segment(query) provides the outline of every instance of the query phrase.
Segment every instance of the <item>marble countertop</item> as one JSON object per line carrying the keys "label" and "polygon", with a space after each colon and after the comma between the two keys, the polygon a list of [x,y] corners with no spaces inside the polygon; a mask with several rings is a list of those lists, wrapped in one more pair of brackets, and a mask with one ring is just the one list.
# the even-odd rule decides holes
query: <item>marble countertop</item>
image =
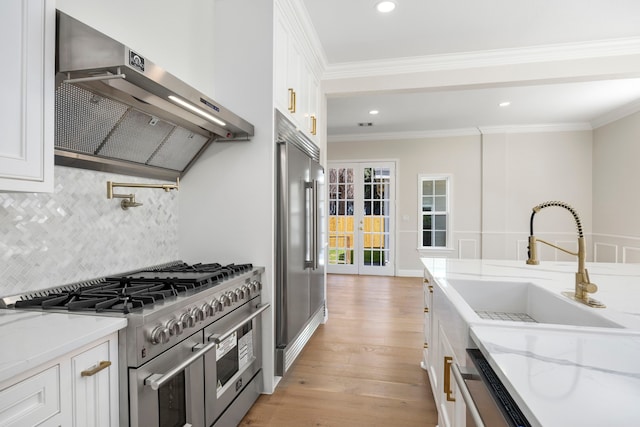
{"label": "marble countertop", "polygon": [[[590,296],[606,304],[606,308],[587,308],[624,327],[620,328],[588,328],[560,325],[490,321],[470,324],[470,335],[527,417],[534,425],[547,427],[562,426],[640,426],[640,348],[640,265],[628,264],[587,263],[591,281],[599,286],[598,292]],[[479,260],[460,260],[437,258],[423,258],[422,262],[435,279],[470,279],[482,281],[519,281],[533,283],[554,293],[574,290],[574,277],[578,262],[543,262],[539,265],[529,266],[523,261]]]}
{"label": "marble countertop", "polygon": [[531,424],[547,427],[586,426],[599,427],[603,426],[632,427],[640,425],[640,361],[640,333],[620,330],[604,334],[590,330],[539,329],[532,327],[474,325],[470,327],[472,337]]}
{"label": "marble countertop", "polygon": [[26,311],[0,310],[0,340],[2,344],[0,348],[0,383],[24,372],[62,356],[84,345],[124,328],[128,321],[123,318],[100,316],[89,316],[58,313],[49,313]]}

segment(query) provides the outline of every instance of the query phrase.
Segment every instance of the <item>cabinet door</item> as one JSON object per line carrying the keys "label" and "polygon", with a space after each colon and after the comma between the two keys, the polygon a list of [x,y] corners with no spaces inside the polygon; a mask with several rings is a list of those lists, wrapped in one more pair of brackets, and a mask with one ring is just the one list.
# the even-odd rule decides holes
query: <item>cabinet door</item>
{"label": "cabinet door", "polygon": [[115,338],[101,343],[73,357],[71,361],[73,403],[73,426],[77,427],[90,426],[100,427],[117,426],[118,422],[117,366],[117,344],[114,343]]}
{"label": "cabinet door", "polygon": [[434,352],[429,350],[436,344],[432,341],[433,317],[432,309],[433,303],[433,287],[431,284],[430,275],[425,271],[423,280],[424,312],[423,329],[424,339],[423,358],[422,365],[425,369],[430,363],[430,355]]}
{"label": "cabinet door", "polygon": [[290,85],[288,79],[288,65],[290,32],[286,22],[280,11],[276,9],[275,19],[274,42],[274,101],[276,106],[282,112],[287,114],[291,107],[291,98],[289,92]]}
{"label": "cabinet door", "polygon": [[319,122],[320,102],[321,97],[320,92],[320,82],[313,71],[309,70],[308,79],[308,117],[309,115],[308,124],[308,130],[313,139],[317,137],[319,127],[318,120]]}
{"label": "cabinet door", "polygon": [[439,363],[440,388],[439,392],[440,396],[440,401],[438,409],[440,424],[446,427],[451,427],[456,426],[455,414],[456,394],[456,385],[451,372],[451,364],[456,362],[453,350],[441,325],[439,328],[439,341],[438,345],[440,358]]}
{"label": "cabinet door", "polygon": [[13,427],[37,425],[44,427],[60,425],[62,412],[60,391],[60,365],[55,365],[24,380],[8,387],[0,390],[0,427]]}
{"label": "cabinet door", "polygon": [[53,166],[54,162],[53,147],[54,94],[55,20],[55,10],[53,0],[2,0],[0,4],[0,55],[3,59],[3,65],[0,69],[0,79],[3,83],[3,95],[0,101],[0,191],[53,191]]}

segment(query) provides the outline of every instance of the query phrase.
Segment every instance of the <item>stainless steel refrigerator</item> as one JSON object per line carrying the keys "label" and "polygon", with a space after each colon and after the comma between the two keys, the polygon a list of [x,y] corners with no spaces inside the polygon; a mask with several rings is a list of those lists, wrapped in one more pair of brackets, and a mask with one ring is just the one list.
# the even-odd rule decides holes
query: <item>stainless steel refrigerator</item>
{"label": "stainless steel refrigerator", "polygon": [[324,171],[319,162],[320,149],[280,113],[276,109],[277,183],[276,264],[276,350],[276,375],[284,375],[306,344],[318,326],[324,319],[325,311],[324,254]]}

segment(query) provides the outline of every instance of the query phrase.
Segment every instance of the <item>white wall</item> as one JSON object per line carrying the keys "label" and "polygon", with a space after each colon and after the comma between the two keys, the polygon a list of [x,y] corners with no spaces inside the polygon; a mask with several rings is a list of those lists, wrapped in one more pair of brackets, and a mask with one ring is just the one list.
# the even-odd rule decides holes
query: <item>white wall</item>
{"label": "white wall", "polygon": [[[489,259],[526,259],[526,251],[529,222],[533,207],[546,201],[557,200],[568,203],[579,213],[589,245],[589,234],[592,228],[591,206],[592,202],[591,172],[592,156],[592,136],[590,131],[568,131],[560,132],[516,133],[512,132],[485,135],[483,139],[483,226],[482,257]],[[575,222],[569,211],[556,207],[548,207],[535,216],[534,231],[537,236],[572,250],[577,249],[577,231]],[[570,259],[561,252],[542,245],[539,250],[541,259],[554,260]]]}
{"label": "white wall", "polygon": [[593,181],[594,196],[593,197],[594,237],[596,260],[606,262],[640,262],[640,192],[638,188],[640,181],[640,170],[637,163],[640,158],[640,111],[594,130]]}
{"label": "white wall", "polygon": [[215,0],[192,0],[179,2],[171,0],[108,0],[56,0],[56,8],[108,35],[114,39],[138,51],[147,58],[217,101],[212,72],[216,58],[213,50],[214,34],[215,29],[213,25]]}
{"label": "white wall", "polygon": [[[273,2],[242,0],[215,0],[217,20],[210,24],[214,27],[216,66],[210,76],[216,83],[216,100],[254,125],[255,134],[250,141],[213,144],[184,177],[180,191],[179,240],[180,252],[187,262],[209,259],[230,262],[247,262],[266,267],[263,283],[262,300],[273,304],[274,246],[275,162],[273,92]],[[274,310],[267,310],[263,316],[263,363],[265,390],[271,392],[274,386]]]}
{"label": "white wall", "polygon": [[[390,141],[350,142],[330,142],[328,150],[329,161],[360,160],[397,160],[397,275],[421,275],[421,266],[417,252],[418,212],[417,179],[419,174],[451,174],[453,178],[452,189],[452,229],[454,252],[422,251],[424,255],[472,258],[525,259],[530,213],[533,206],[548,200],[562,200],[573,206],[581,216],[587,232],[591,231],[591,162],[592,143],[590,131],[519,133],[514,130],[497,134]],[[560,208],[547,208],[536,216],[536,235],[572,248],[577,242],[576,226],[570,213]],[[542,260],[566,260],[562,252],[540,248]],[[408,221],[401,220],[406,215]]]}

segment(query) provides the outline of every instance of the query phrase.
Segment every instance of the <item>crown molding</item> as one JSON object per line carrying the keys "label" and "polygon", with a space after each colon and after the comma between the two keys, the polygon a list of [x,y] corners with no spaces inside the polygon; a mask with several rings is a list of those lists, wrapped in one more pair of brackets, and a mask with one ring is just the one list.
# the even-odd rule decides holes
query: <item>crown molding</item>
{"label": "crown molding", "polygon": [[640,111],[640,100],[637,100],[630,103],[609,112],[591,121],[592,129],[596,129]]}
{"label": "crown molding", "polygon": [[635,55],[640,54],[640,37],[626,38],[595,41],[492,50],[412,57],[394,58],[390,59],[327,64],[323,78],[326,80],[380,76],[392,74],[398,74],[417,73],[455,69],[463,69],[542,62],[559,61],[605,57]]}
{"label": "crown molding", "polygon": [[327,142],[358,142],[369,141],[409,140],[431,138],[437,138],[480,135],[478,128],[466,128],[464,129],[439,130],[427,131],[416,131],[394,132],[377,133],[363,134],[365,133],[354,134],[328,135]]}
{"label": "crown molding", "polygon": [[356,134],[344,134],[328,135],[327,142],[331,143],[348,142],[358,142],[414,140],[416,139],[439,138],[497,134],[508,133],[512,134],[527,133],[559,132],[580,131],[592,131],[593,129],[590,123],[566,123],[562,124],[513,125],[509,126],[483,126],[475,128],[467,128],[421,131],[393,132],[376,133],[366,134],[362,133]]}
{"label": "crown molding", "polygon": [[522,133],[534,133],[557,132],[586,131],[592,131],[593,129],[590,123],[584,122],[580,122],[576,123],[545,124],[525,125],[492,126],[480,126],[479,129],[481,133],[485,135],[509,133],[509,134]]}

